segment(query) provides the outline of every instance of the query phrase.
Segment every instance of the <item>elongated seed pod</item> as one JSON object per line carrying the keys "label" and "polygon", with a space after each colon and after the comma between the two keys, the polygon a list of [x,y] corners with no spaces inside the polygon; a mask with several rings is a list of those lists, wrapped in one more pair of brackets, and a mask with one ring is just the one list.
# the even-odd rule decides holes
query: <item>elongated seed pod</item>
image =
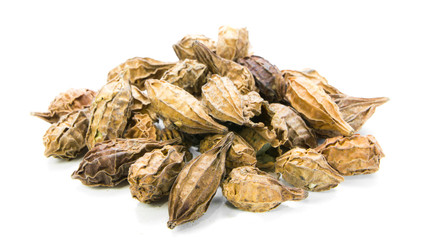
{"label": "elongated seed pod", "polygon": [[192,47],[194,42],[196,41],[200,42],[206,46],[212,51],[215,52],[216,50],[216,42],[213,40],[203,35],[188,35],[183,38],[177,43],[173,45],[173,48],[177,56],[180,60],[191,59],[196,59],[196,57],[194,51]]}
{"label": "elongated seed pod", "polygon": [[221,26],[219,29],[218,36],[217,49],[217,53],[220,57],[231,60],[236,60],[239,58],[246,57],[248,54],[250,45],[249,43],[248,32],[246,28],[233,28],[229,26]]}

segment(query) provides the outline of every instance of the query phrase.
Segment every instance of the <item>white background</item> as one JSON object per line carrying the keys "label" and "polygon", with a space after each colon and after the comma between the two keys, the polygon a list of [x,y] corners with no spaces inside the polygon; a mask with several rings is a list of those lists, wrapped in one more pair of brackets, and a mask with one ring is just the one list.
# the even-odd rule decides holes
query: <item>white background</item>
{"label": "white background", "polygon": [[[339,1],[298,1],[294,3],[263,1],[140,1],[74,1],[0,1],[1,130],[1,156],[0,239],[158,239],[164,237],[173,237],[179,239],[214,239],[231,237],[241,239],[383,239],[387,238],[408,239],[426,239],[425,226],[426,204],[425,199],[426,171],[426,69],[427,65],[426,6],[424,1],[356,1],[350,4]],[[80,160],[66,161],[43,156],[42,136],[50,125],[30,115],[30,111],[44,111],[55,96],[69,88],[87,88],[98,90],[105,83],[108,71],[129,58],[137,56],[169,61],[177,60],[171,46],[187,34],[204,34],[216,40],[218,27],[225,24],[237,27],[247,27],[254,52],[283,69],[313,68],[328,79],[330,83],[349,95],[364,97],[389,97],[391,101],[380,107],[360,133],[375,135],[387,156],[382,160],[380,171],[372,175],[349,177],[335,189],[320,193],[310,193],[309,199],[299,202],[287,202],[268,213],[253,213],[240,211],[230,206],[219,191],[205,215],[195,222],[170,230],[165,226],[168,218],[167,203],[152,205],[143,204],[132,198],[126,185],[111,189],[87,187],[69,177],[78,166]]]}

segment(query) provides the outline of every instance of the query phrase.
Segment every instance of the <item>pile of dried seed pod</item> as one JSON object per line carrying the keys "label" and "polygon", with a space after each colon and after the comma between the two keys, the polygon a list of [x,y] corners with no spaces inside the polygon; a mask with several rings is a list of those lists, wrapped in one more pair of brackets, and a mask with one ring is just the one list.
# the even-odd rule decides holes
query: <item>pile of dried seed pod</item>
{"label": "pile of dried seed pod", "polygon": [[[346,95],[332,86],[315,70],[281,70],[263,58],[249,53],[248,31],[244,28],[237,29],[228,27],[220,27],[217,42],[202,35],[187,35],[173,46],[179,62],[163,62],[149,58],[138,57],[127,60],[109,72],[106,84],[97,92],[86,89],[71,89],[55,98],[45,113],[32,113],[52,124],[43,138],[45,155],[70,160],[84,155],[82,162],[72,176],[88,186],[113,187],[124,181],[129,181],[131,196],[142,202],[149,203],[168,197],[169,228],[197,219],[205,213],[220,185],[225,198],[238,209],[255,212],[268,211],[289,200],[302,200],[308,197],[307,191],[324,191],[335,187],[344,180],[344,176],[375,173],[379,168],[380,160],[384,155],[378,143],[373,136],[355,134],[372,115],[377,106],[387,102],[388,98],[359,98]],[[194,158],[188,149],[193,146],[197,146],[201,154]],[[294,187],[287,186],[276,175],[267,172],[281,173],[282,179]],[[322,145],[317,143],[326,138]]]}

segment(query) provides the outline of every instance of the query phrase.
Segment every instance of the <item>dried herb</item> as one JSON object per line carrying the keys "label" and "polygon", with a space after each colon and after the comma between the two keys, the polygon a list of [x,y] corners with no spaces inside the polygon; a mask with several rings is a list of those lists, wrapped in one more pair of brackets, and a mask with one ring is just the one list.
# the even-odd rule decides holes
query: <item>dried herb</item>
{"label": "dried herb", "polygon": [[246,28],[233,28],[229,26],[220,26],[218,34],[217,53],[220,57],[231,60],[236,60],[240,58],[248,56],[249,47],[249,43],[248,32]]}
{"label": "dried herb", "polygon": [[180,60],[191,59],[196,59],[196,57],[192,46],[193,46],[194,42],[197,41],[201,43],[214,52],[216,51],[216,42],[209,38],[203,35],[187,35],[177,43],[173,45],[173,48],[177,56]]}
{"label": "dried herb", "polygon": [[156,140],[157,136],[156,135],[156,128],[154,125],[152,120],[148,114],[143,114],[137,113],[139,114],[135,114],[132,118],[132,122],[131,123],[126,130],[123,136],[126,138],[144,138],[149,139]]}

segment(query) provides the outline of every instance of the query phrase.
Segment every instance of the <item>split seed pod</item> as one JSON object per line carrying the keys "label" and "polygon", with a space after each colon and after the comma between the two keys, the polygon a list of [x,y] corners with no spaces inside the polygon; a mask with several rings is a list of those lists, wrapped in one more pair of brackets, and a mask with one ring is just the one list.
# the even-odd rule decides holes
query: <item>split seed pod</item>
{"label": "split seed pod", "polygon": [[201,103],[191,94],[179,87],[162,80],[156,80],[152,79],[146,81],[145,87],[146,87],[151,104],[157,113],[171,122],[182,131],[191,134],[214,133],[223,133],[227,132],[227,128],[215,122],[205,111]]}
{"label": "split seed pod", "polygon": [[157,136],[156,135],[156,128],[154,125],[152,120],[148,114],[142,114],[138,113],[133,116],[131,124],[125,132],[123,136],[126,138],[144,138],[149,139],[156,140]]}
{"label": "split seed pod", "polygon": [[67,114],[76,110],[80,110],[91,105],[93,99],[96,94],[97,93],[93,91],[88,89],[70,89],[65,92],[58,95],[50,104],[48,108],[48,112],[35,112],[31,113],[32,115],[40,118],[50,123],[54,123],[58,121],[61,117]]}
{"label": "split seed pod", "polygon": [[288,187],[267,173],[260,170],[254,167],[246,166],[233,169],[222,185],[222,192],[229,202],[239,209],[246,211],[257,212],[263,212],[268,211],[277,207],[283,202],[291,200],[294,201],[298,201],[307,198],[308,193],[301,189],[297,188]]}
{"label": "split seed pod", "polygon": [[223,177],[225,169],[225,162],[226,154],[234,138],[234,134],[230,132],[219,142],[211,149],[200,155],[189,162],[186,165],[179,174],[172,188],[169,198],[169,204],[168,208],[169,212],[169,219],[167,226],[171,229],[178,225],[195,220],[202,216],[206,211],[211,201],[214,196]]}
{"label": "split seed pod", "polygon": [[326,139],[325,142],[316,148],[317,151],[324,155],[329,164],[342,175],[346,176],[362,174],[368,174],[373,173],[379,170],[380,160],[385,156],[380,146],[374,137],[370,135],[364,136],[357,134],[350,137],[337,137]]}
{"label": "split seed pod", "polygon": [[231,60],[234,60],[248,56],[249,47],[249,43],[248,32],[246,28],[234,28],[227,26],[222,26],[219,28],[217,48],[217,53],[220,57]]}
{"label": "split seed pod", "polygon": [[173,48],[177,56],[180,60],[191,59],[196,59],[196,57],[194,51],[192,47],[194,42],[196,41],[200,42],[214,52],[216,51],[216,45],[215,41],[203,35],[187,35],[177,43],[173,45]]}
{"label": "split seed pod", "polygon": [[311,191],[324,191],[335,187],[345,179],[335,170],[330,166],[322,154],[319,153],[312,149],[294,148],[277,158],[275,168],[276,172],[280,172],[286,181],[296,187]]}

